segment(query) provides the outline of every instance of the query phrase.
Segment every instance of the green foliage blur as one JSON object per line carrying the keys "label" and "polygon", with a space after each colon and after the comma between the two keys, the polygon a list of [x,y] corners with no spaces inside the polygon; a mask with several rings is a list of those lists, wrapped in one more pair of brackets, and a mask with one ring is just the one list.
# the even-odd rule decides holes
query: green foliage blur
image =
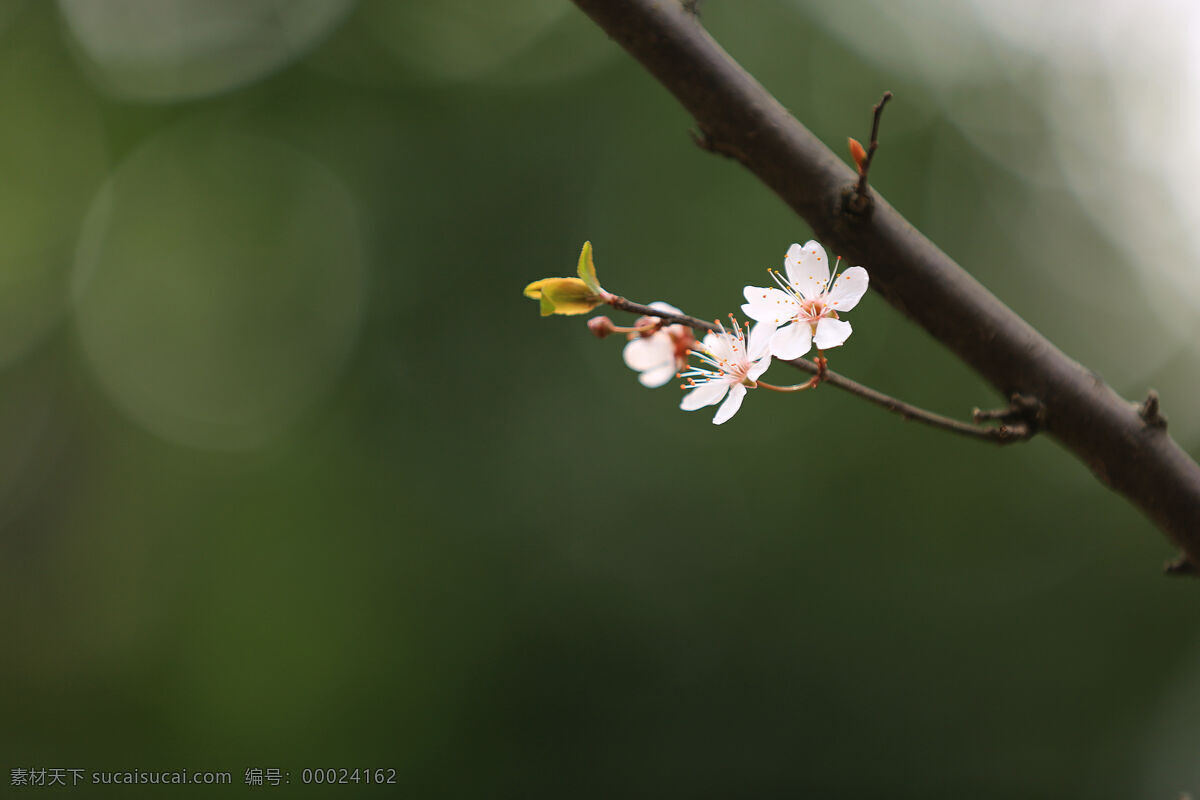
{"label": "green foliage blur", "polygon": [[[912,425],[837,391],[750,395],[734,420],[716,428],[708,411],[681,413],[675,385],[647,391],[621,362],[619,337],[596,341],[579,317],[542,317],[520,289],[539,277],[573,274],[581,243],[590,239],[603,286],[638,302],[665,300],[706,319],[731,312],[809,229],[739,166],[691,145],[688,115],[621,50],[565,1],[119,2],[6,2],[0,12],[0,615],[0,780],[8,790],[13,769],[230,770],[236,788],[187,788],[196,796],[240,794],[247,768],[284,769],[295,791],[306,768],[394,768],[397,786],[343,785],[338,794],[368,797],[774,797],[1169,798],[1200,789],[1200,634],[1195,584],[1157,575],[1172,549],[1147,521],[1048,439],[1001,449]],[[988,42],[957,63],[918,60],[931,47],[876,5],[744,0],[706,0],[700,13],[714,35],[822,140],[844,155],[847,135],[866,141],[872,103],[892,89],[872,183],[917,226],[1051,339],[1134,399],[1157,381],[1171,422],[1196,432],[1190,328],[1157,321],[1147,283],[1065,178],[1041,100],[1050,66],[1005,49],[961,12],[945,25]],[[1002,399],[901,314],[869,292],[830,367],[881,390],[960,419]],[[864,45],[892,33],[895,53]],[[117,787],[89,787],[92,796],[129,796]]]}

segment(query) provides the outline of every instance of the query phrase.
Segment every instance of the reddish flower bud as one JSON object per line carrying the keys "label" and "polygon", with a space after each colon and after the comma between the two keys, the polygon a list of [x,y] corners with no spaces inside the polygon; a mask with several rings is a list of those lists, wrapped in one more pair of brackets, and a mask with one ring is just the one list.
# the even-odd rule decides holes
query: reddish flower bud
{"label": "reddish flower bud", "polygon": [[587,321],[587,325],[592,334],[599,338],[603,339],[615,331],[615,326],[611,319],[606,316],[600,316],[591,318]]}

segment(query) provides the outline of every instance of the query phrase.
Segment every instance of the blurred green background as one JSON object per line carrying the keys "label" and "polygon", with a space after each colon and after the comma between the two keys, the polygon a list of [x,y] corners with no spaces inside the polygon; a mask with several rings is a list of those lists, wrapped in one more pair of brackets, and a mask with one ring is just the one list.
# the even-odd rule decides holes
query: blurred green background
{"label": "blurred green background", "polygon": [[[621,362],[619,341],[595,341],[578,319],[543,318],[519,290],[532,279],[572,272],[581,242],[591,239],[604,286],[637,301],[666,300],[702,317],[726,314],[809,229],[741,168],[691,145],[688,118],[655,82],[565,0],[65,0],[0,4],[0,581],[5,642],[0,667],[0,779],[9,790],[12,769],[229,770],[240,788],[247,767],[286,769],[295,790],[306,767],[394,767],[399,790],[412,797],[1172,797],[1200,789],[1200,624],[1196,584],[1157,575],[1172,550],[1148,522],[1048,439],[1001,450],[912,425],[833,390],[798,396],[753,393],[730,424],[678,411],[678,389],[644,390]],[[1080,10],[1034,2],[706,0],[702,19],[718,39],[830,147],[868,134],[870,105],[892,89],[872,183],[915,224],[1034,325],[1133,399],[1157,385],[1177,439],[1200,455],[1196,162],[1199,15],[1186,4],[1111,1]],[[912,402],[961,417],[1000,398],[921,331],[869,293],[832,368]],[[359,784],[341,792],[383,797],[390,789]]]}

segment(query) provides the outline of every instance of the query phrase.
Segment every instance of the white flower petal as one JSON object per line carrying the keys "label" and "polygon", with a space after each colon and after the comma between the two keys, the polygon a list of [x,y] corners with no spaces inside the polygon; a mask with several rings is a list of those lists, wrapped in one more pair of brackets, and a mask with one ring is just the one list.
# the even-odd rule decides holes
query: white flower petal
{"label": "white flower petal", "polygon": [[677,373],[676,365],[672,361],[660,366],[642,372],[639,376],[639,381],[645,386],[651,388],[657,388],[669,382]]}
{"label": "white flower petal", "polygon": [[747,388],[743,385],[739,384],[730,388],[728,397],[718,410],[713,420],[714,424],[719,425],[731,418],[739,409],[747,392]]}
{"label": "white flower petal", "polygon": [[868,273],[863,267],[855,266],[847,269],[836,278],[825,303],[836,312],[844,312],[853,309],[858,303],[868,288]]}
{"label": "white flower petal", "polygon": [[776,332],[771,340],[771,354],[780,359],[789,360],[804,356],[810,349],[812,340],[811,327],[808,323],[797,323],[785,327]]}
{"label": "white flower petal", "polygon": [[674,365],[674,348],[669,336],[658,332],[649,337],[635,339],[627,343],[623,351],[623,358],[627,366],[634,370],[643,371],[657,368],[666,363]]}
{"label": "white flower petal", "polygon": [[762,358],[753,362],[747,372],[747,378],[753,381],[757,381],[762,374],[765,373],[772,363],[772,359],[769,354],[762,357]]}
{"label": "white flower petal", "polygon": [[814,240],[810,240],[802,246],[793,244],[785,258],[785,266],[789,282],[805,299],[812,300],[819,296],[824,290],[830,276],[828,260],[824,248]]}
{"label": "white flower petal", "polygon": [[801,258],[804,250],[803,246],[797,243],[793,243],[789,248],[785,256],[784,265],[786,275],[789,281],[794,282],[800,270]]}
{"label": "white flower petal", "polygon": [[731,341],[731,337],[727,335],[723,336],[717,333],[710,332],[703,337],[703,346],[715,359],[722,361],[729,361],[734,359],[735,355],[734,348]]}
{"label": "white flower petal", "polygon": [[691,330],[688,326],[678,324],[665,326],[662,330],[662,333],[671,339],[673,353],[678,341],[683,340],[694,341]]}
{"label": "white flower petal", "polygon": [[799,312],[800,308],[796,300],[785,292],[775,288],[746,286],[743,292],[748,302],[741,306],[742,310],[749,318],[761,322],[768,322],[778,325],[785,324]]}
{"label": "white flower petal", "polygon": [[826,350],[843,344],[853,331],[850,322],[828,318],[824,318],[818,323],[814,341],[816,347],[820,350]]}
{"label": "white flower petal", "polygon": [[719,402],[729,388],[728,382],[718,380],[699,385],[685,394],[680,404],[681,409],[687,411],[693,411]]}
{"label": "white flower petal", "polygon": [[770,344],[777,326],[772,322],[761,322],[755,325],[749,335],[747,342],[747,355],[750,361],[758,360],[769,352]]}

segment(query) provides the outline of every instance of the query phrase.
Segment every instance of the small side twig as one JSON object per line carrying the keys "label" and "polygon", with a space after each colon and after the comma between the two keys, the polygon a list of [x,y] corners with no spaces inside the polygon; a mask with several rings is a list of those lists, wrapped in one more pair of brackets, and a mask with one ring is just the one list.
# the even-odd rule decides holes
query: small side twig
{"label": "small side twig", "polygon": [[[868,188],[868,176],[873,157],[878,147],[878,136],[882,112],[886,104],[893,96],[892,92],[886,90],[880,100],[873,108],[873,120],[870,140],[864,156],[860,161],[857,157],[859,172],[859,179],[853,191],[847,199],[847,209],[853,213],[861,215],[867,212],[872,203]],[[857,146],[857,141],[852,143]]]}
{"label": "small side twig", "polygon": [[717,154],[745,164],[745,159],[740,150],[733,146],[719,141],[702,128],[688,130],[693,141],[698,147],[707,152]]}
{"label": "small side twig", "polygon": [[1167,428],[1167,420],[1165,416],[1161,414],[1159,397],[1155,389],[1150,389],[1144,401],[1138,408],[1138,414],[1145,422],[1150,427],[1161,429]]}
{"label": "small side twig", "polygon": [[[828,369],[824,364],[802,358],[781,362],[819,377],[815,383],[826,383],[899,415],[904,418],[957,434],[998,444],[1008,444],[1029,439],[1036,433],[1036,427],[1024,423],[1006,422],[998,427],[986,427],[957,420],[909,404],[866,386]],[[657,317],[670,322],[686,325],[696,330],[718,331],[718,325],[689,315],[666,312],[613,295],[607,303],[615,308],[639,315]],[[976,423],[994,417],[976,418]]]}
{"label": "small side twig", "polygon": [[1002,428],[1006,427],[1015,431],[1023,431],[1026,438],[1030,437],[1040,431],[1045,421],[1045,407],[1037,398],[1022,394],[1015,393],[1011,395],[1009,405],[1005,408],[984,410],[975,407],[972,413],[972,417],[976,423],[993,420],[1000,420]]}

